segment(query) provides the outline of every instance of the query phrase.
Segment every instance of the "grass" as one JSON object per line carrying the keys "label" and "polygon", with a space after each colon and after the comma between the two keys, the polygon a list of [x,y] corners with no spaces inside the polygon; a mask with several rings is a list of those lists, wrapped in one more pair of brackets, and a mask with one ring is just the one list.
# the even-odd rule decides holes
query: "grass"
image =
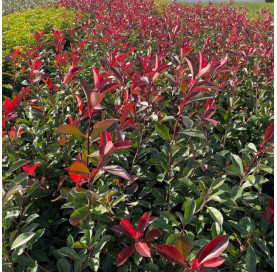
{"label": "grass", "polygon": [[[237,8],[241,7],[245,9],[248,9],[248,18],[253,20],[256,18],[256,14],[257,12],[259,13],[263,10],[267,10],[267,8],[270,12],[270,13],[274,15],[274,3],[258,2],[251,2],[243,1],[241,2],[233,2],[231,5],[232,7]],[[159,4],[171,3],[170,1],[166,0],[155,0],[156,3]],[[193,2],[177,1],[182,3],[184,4],[191,5],[195,4]],[[224,5],[228,5],[227,1],[223,1]],[[206,1],[201,4],[203,5],[207,5]],[[220,3],[221,2],[215,2],[214,4],[216,5]]]}

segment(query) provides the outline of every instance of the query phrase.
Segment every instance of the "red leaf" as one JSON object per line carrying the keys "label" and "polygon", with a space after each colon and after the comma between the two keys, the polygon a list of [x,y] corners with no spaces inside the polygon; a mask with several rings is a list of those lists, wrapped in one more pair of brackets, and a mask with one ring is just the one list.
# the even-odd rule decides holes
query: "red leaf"
{"label": "red leaf", "polygon": [[216,257],[219,257],[222,252],[227,248],[229,243],[229,239],[228,235],[222,235],[217,237],[212,240],[207,244],[201,248],[199,252],[197,253],[196,258],[198,258],[201,266],[202,262],[203,263],[208,261]]}
{"label": "red leaf", "polygon": [[116,149],[117,150],[121,149],[130,148],[133,144],[131,141],[127,140],[121,140],[123,141],[116,142],[114,145],[114,146]]}
{"label": "red leaf", "polygon": [[83,109],[83,105],[81,97],[77,94],[76,93],[76,98],[78,103],[79,113],[80,114],[81,114]]}
{"label": "red leaf", "polygon": [[146,257],[150,258],[151,256],[150,250],[148,246],[145,242],[136,242],[135,245],[136,250],[143,256]]}
{"label": "red leaf", "polygon": [[88,107],[90,108],[88,109],[92,109],[100,103],[104,97],[104,96],[105,95],[94,92],[93,91],[93,90],[89,83],[86,82],[82,80],[80,80],[80,83],[82,87],[86,97]]}
{"label": "red leaf", "polygon": [[154,221],[158,219],[159,218],[155,216],[151,216],[149,220],[148,221],[147,226],[148,226],[154,222]]}
{"label": "red leaf", "polygon": [[65,144],[65,137],[62,138],[58,141],[61,146],[64,146]]}
{"label": "red leaf", "polygon": [[163,234],[163,232],[159,229],[154,229],[148,233],[147,234],[145,237],[145,241],[148,243],[150,243],[160,238]]}
{"label": "red leaf", "polygon": [[137,238],[137,233],[135,228],[131,222],[127,219],[123,218],[122,220],[121,218],[121,223],[122,225],[126,230],[133,238]]}
{"label": "red leaf", "polygon": [[216,70],[216,66],[215,66],[210,63],[208,63],[206,67],[201,69],[200,71],[199,69],[199,72],[197,76],[198,78],[200,77],[204,77],[211,74]]}
{"label": "red leaf", "polygon": [[93,67],[92,69],[93,71],[94,81],[94,85],[95,89],[99,89],[99,83],[100,85],[99,78],[99,77],[97,69]]}
{"label": "red leaf", "polygon": [[100,135],[99,148],[99,150],[101,158],[108,154],[113,147],[113,144],[110,137],[109,133],[106,131],[102,131]]}
{"label": "red leaf", "polygon": [[126,230],[122,225],[114,225],[111,229],[116,232],[122,233],[129,237],[129,238],[133,238],[132,237]]}
{"label": "red leaf", "polygon": [[178,264],[183,266],[187,266],[186,265],[183,259],[182,255],[174,246],[166,245],[156,245],[156,250],[159,255],[167,260],[172,263]]}
{"label": "red leaf", "polygon": [[29,175],[33,177],[35,177],[35,170],[40,163],[40,161],[39,161],[35,163],[36,164],[32,166],[30,163],[28,163],[22,166],[23,171],[27,173]]}
{"label": "red leaf", "polygon": [[192,78],[194,78],[196,73],[196,67],[192,59],[193,58],[191,58],[187,56],[185,58],[189,66],[192,76]]}
{"label": "red leaf", "polygon": [[125,248],[121,251],[119,253],[117,257],[116,264],[117,262],[117,267],[122,265],[128,258],[129,257],[135,253],[135,247],[136,246],[132,245],[130,246],[129,246]]}
{"label": "red leaf", "polygon": [[273,121],[266,131],[264,137],[264,141],[266,141],[271,137],[273,136],[274,132],[274,123]]}
{"label": "red leaf", "polygon": [[132,180],[131,176],[128,173],[125,169],[119,166],[115,165],[110,165],[112,166],[107,166],[102,168],[102,170],[106,171],[113,174],[123,178],[124,179],[128,181]]}
{"label": "red leaf", "polygon": [[[12,100],[8,105],[7,109],[5,113],[5,115],[7,115],[11,112],[14,112],[19,105],[22,99],[22,96],[21,95],[17,97]],[[5,102],[6,104],[6,99]]]}
{"label": "red leaf", "polygon": [[65,84],[69,83],[72,78],[78,75],[79,71],[79,70],[83,69],[80,67],[76,67],[73,65],[71,65],[69,71],[65,76],[63,82],[63,84]]}
{"label": "red leaf", "polygon": [[123,112],[120,119],[122,123],[125,121],[129,113],[129,109],[128,105],[125,105],[124,108]]}
{"label": "red leaf", "polygon": [[215,127],[217,126],[217,121],[213,119],[208,118],[204,118],[205,120],[209,122]]}
{"label": "red leaf", "polygon": [[71,179],[75,182],[77,182],[77,183],[82,181],[82,174],[78,174],[71,172],[69,172],[69,175]]}
{"label": "red leaf", "polygon": [[270,197],[270,210],[273,214],[274,212],[274,197]]}
{"label": "red leaf", "polygon": [[123,85],[116,83],[112,83],[108,84],[105,86],[101,88],[100,93],[103,94],[118,87],[120,87]]}
{"label": "red leaf", "polygon": [[152,211],[151,211],[144,213],[141,217],[139,221],[137,229],[139,237],[142,235],[145,230],[147,226],[147,224],[151,215]]}
{"label": "red leaf", "polygon": [[264,212],[264,216],[265,220],[269,223],[267,224],[271,224],[273,222],[274,218],[274,214],[272,213],[270,208],[267,208]]}
{"label": "red leaf", "polygon": [[225,259],[219,257],[215,257],[215,258],[209,260],[201,264],[201,266],[206,267],[215,267],[219,266],[225,262]]}

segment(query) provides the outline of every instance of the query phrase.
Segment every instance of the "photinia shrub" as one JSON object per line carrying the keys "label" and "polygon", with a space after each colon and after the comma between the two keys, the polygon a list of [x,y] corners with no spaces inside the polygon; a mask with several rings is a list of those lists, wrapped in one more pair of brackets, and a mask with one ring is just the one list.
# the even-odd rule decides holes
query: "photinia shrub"
{"label": "photinia shrub", "polygon": [[274,146],[273,87],[273,16],[264,10],[254,22],[248,20],[246,11],[222,5],[182,5],[175,2],[159,9],[151,0],[76,1],[61,0],[58,5],[76,14],[75,22],[61,29],[51,28],[47,36],[45,30],[39,29],[35,32],[32,44],[7,54],[6,59],[12,66],[12,76],[3,79],[10,91],[4,94],[2,106],[3,178],[3,271],[185,271],[269,271],[273,269],[274,228],[273,159]]}

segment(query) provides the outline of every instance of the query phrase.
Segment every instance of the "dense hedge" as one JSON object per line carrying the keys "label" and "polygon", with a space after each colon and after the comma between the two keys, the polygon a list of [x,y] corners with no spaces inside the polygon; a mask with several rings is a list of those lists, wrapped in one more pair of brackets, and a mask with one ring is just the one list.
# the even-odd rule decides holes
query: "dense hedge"
{"label": "dense hedge", "polygon": [[175,3],[161,7],[158,13],[154,1],[142,0],[61,0],[60,4],[77,15],[72,23],[62,29],[48,29],[47,34],[38,28],[30,45],[10,53],[7,58],[12,68],[12,79],[3,83],[10,84],[8,96],[4,93],[2,111],[3,159],[3,271],[58,271],[62,272],[101,271],[173,271],[214,272],[219,271],[264,272],[273,270],[274,229],[273,184],[273,138],[274,134],[273,93],[273,16],[265,11],[259,14],[256,22],[249,21],[246,12],[222,5],[186,6]]}
{"label": "dense hedge", "polygon": [[[4,73],[10,73],[12,70],[11,65],[5,58],[9,52],[12,52],[20,48],[27,50],[31,49],[31,44],[35,44],[35,38],[34,31],[40,32],[44,31],[46,39],[50,37],[52,32],[52,28],[61,29],[65,30],[71,26],[76,16],[76,12],[68,10],[63,7],[34,7],[36,8],[24,11],[19,11],[3,17],[2,20],[2,69]],[[3,82],[5,82],[3,92],[6,94],[10,93],[8,84],[13,82],[12,78],[8,75],[4,74]]]}

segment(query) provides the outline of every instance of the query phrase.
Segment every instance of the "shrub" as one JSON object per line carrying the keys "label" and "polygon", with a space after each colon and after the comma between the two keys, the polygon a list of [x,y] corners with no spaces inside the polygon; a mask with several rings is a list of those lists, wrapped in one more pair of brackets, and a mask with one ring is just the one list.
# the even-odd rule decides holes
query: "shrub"
{"label": "shrub", "polygon": [[5,73],[10,73],[12,69],[10,63],[5,60],[5,56],[10,52],[12,52],[20,48],[25,48],[25,50],[31,49],[31,44],[35,43],[34,31],[40,32],[45,31],[45,37],[49,39],[51,32],[51,28],[62,29],[66,29],[71,26],[74,20],[75,16],[75,12],[67,10],[62,7],[57,8],[53,7],[49,7],[45,8],[41,7],[37,7],[26,11],[17,12],[9,15],[2,18],[2,32],[3,36],[2,45],[2,69],[5,74],[3,79],[5,83],[3,92],[7,95],[10,91],[6,88],[13,82],[12,78]]}
{"label": "shrub", "polygon": [[157,13],[154,1],[128,0],[100,1],[62,1],[61,5],[78,10],[78,15],[73,25],[64,30],[52,29],[48,39],[43,32],[36,33],[32,50],[17,50],[8,55],[7,60],[12,64],[14,77],[11,99],[4,97],[3,108],[3,271],[99,271],[218,271],[217,267],[226,271],[270,271],[273,267],[273,193],[272,189],[274,120],[273,113],[273,27],[271,13],[261,12],[259,21],[249,22],[245,12],[239,13],[233,8],[225,6],[184,6],[177,3],[164,7]]}

